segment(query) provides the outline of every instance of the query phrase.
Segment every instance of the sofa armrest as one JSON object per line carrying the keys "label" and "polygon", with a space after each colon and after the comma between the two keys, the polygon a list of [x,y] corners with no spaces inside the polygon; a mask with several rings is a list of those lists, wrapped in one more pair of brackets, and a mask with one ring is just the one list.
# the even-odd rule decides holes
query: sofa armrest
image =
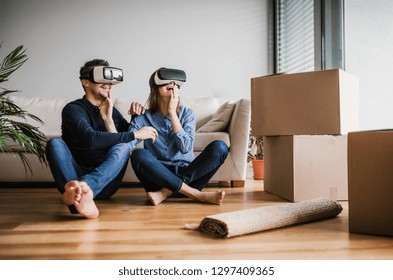
{"label": "sofa armrest", "polygon": [[247,161],[248,146],[250,129],[251,113],[251,104],[249,99],[241,99],[237,102],[228,127],[228,132],[230,136],[231,145],[230,150],[230,154],[232,158],[237,170],[239,174],[239,177],[245,179],[246,175]]}

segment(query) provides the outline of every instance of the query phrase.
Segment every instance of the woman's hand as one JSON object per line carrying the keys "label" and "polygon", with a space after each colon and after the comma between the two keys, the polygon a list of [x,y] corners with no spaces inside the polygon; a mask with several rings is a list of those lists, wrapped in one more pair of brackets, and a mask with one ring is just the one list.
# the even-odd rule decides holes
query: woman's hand
{"label": "woman's hand", "polygon": [[175,133],[179,132],[182,128],[182,126],[178,117],[177,112],[177,107],[179,103],[179,90],[177,86],[175,84],[172,90],[171,89],[172,94],[168,106],[168,112],[171,120],[173,132]]}
{"label": "woman's hand", "polygon": [[170,90],[172,94],[168,105],[168,111],[170,114],[172,113],[176,114],[176,110],[179,103],[179,90],[175,84],[173,88],[173,89]]}

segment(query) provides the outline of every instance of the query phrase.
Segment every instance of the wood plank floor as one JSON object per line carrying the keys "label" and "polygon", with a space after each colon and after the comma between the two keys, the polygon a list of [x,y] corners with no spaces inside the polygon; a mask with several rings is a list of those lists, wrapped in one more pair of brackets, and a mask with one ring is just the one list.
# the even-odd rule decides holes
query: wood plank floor
{"label": "wood plank floor", "polygon": [[393,259],[393,238],[348,233],[348,203],[344,201],[340,202],[344,209],[338,217],[326,220],[227,239],[216,239],[199,232],[182,229],[186,223],[199,223],[206,215],[286,202],[279,198],[263,191],[263,181],[255,181],[249,178],[245,188],[223,188],[226,192],[224,204],[220,206],[197,203],[186,199],[172,199],[156,207],[149,205],[142,187],[123,188],[110,200],[96,202],[102,215],[96,220],[86,220],[69,214],[67,209],[60,201],[59,195],[54,188],[0,188],[0,259],[18,260],[45,259],[77,260],[84,259],[96,260],[101,259],[137,259],[141,260],[186,259],[267,259],[272,260],[295,259],[299,260],[322,259],[348,260],[369,259]]}

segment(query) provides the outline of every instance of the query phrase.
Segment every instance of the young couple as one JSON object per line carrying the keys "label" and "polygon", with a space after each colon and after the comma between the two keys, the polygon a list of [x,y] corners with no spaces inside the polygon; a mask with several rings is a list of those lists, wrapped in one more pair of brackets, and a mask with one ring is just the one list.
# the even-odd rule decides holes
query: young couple
{"label": "young couple", "polygon": [[[56,186],[62,195],[62,199],[73,214],[80,214],[89,219],[99,217],[99,212],[94,200],[111,198],[119,188],[127,167],[130,156],[132,168],[145,189],[152,204],[157,205],[169,197],[187,197],[202,202],[214,204],[221,204],[225,195],[224,191],[213,191],[203,192],[202,190],[226,159],[229,147],[222,141],[214,141],[207,146],[202,153],[195,158],[193,152],[193,146],[196,120],[194,112],[189,108],[180,105],[179,90],[181,85],[185,80],[185,73],[181,70],[161,68],[152,74],[149,81],[150,91],[146,110],[138,103],[132,103],[128,113],[132,115],[131,122],[127,121],[113,105],[111,97],[111,86],[123,80],[122,69],[110,67],[106,60],[95,59],[85,63],[80,70],[80,80],[85,93],[83,97],[67,104],[62,111],[62,139],[54,138],[48,141],[46,149],[47,157]],[[137,144],[144,139],[144,149],[134,149]]]}

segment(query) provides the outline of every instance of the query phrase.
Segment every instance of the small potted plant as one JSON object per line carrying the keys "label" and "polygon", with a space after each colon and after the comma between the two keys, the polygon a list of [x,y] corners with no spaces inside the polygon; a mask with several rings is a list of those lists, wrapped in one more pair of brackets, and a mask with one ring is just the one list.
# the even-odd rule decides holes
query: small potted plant
{"label": "small potted plant", "polygon": [[263,180],[264,178],[264,165],[263,156],[264,158],[263,149],[263,137],[261,136],[255,136],[250,133],[249,138],[249,148],[247,161],[249,162],[252,161],[254,175],[254,179],[257,180]]}

